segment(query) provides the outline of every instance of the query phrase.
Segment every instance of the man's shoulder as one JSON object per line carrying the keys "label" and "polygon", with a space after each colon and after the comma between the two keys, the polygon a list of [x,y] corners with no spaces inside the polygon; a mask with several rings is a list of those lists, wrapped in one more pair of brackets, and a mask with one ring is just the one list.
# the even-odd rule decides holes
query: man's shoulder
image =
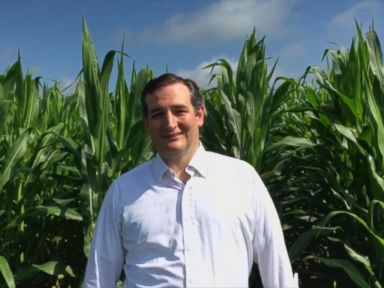
{"label": "man's shoulder", "polygon": [[215,168],[213,169],[221,171],[225,170],[233,172],[234,170],[237,171],[248,171],[248,173],[254,173],[255,171],[254,167],[247,162],[243,160],[230,156],[209,151],[206,151],[208,160],[209,166]]}
{"label": "man's shoulder", "polygon": [[123,184],[124,186],[130,183],[139,183],[143,180],[148,182],[148,178],[152,176],[152,167],[153,159],[148,161],[147,161],[136,166],[119,176],[114,182],[119,185]]}
{"label": "man's shoulder", "polygon": [[215,152],[210,151],[206,151],[207,155],[208,158],[214,162],[212,163],[220,163],[218,164],[226,163],[241,166],[245,166],[249,167],[250,166],[252,167],[249,163],[241,159],[226,155]]}
{"label": "man's shoulder", "polygon": [[107,197],[111,200],[117,203],[121,206],[124,206],[135,201],[137,199],[144,193],[153,186],[153,173],[152,164],[153,160],[145,162],[124,173],[115,179],[110,186],[108,190]]}

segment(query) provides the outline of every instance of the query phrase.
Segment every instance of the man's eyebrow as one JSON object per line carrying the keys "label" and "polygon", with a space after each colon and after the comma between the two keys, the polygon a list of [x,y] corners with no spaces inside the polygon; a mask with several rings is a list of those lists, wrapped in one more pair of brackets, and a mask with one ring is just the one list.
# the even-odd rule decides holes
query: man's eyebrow
{"label": "man's eyebrow", "polygon": [[187,105],[179,104],[181,105],[174,105],[170,107],[173,108],[179,109],[184,108],[184,109],[189,107],[185,106]]}
{"label": "man's eyebrow", "polygon": [[151,115],[157,113],[158,113],[164,110],[165,109],[160,108],[162,107],[156,107],[158,108],[154,108],[149,111],[150,116]]}
{"label": "man's eyebrow", "polygon": [[[148,112],[151,114],[161,112],[165,110],[165,108],[163,107],[156,107],[152,109]],[[173,105],[172,104],[171,109],[187,109],[189,108],[185,105],[181,104],[176,104],[178,105]]]}

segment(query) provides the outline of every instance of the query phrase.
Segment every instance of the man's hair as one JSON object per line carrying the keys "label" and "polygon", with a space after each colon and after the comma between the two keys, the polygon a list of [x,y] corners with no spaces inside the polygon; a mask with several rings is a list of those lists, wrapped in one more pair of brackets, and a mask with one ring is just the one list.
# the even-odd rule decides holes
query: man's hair
{"label": "man's hair", "polygon": [[143,90],[141,97],[142,112],[145,117],[148,116],[148,109],[147,105],[146,100],[148,96],[153,94],[157,91],[167,86],[179,83],[183,84],[189,89],[191,98],[191,102],[194,108],[197,109],[203,105],[203,100],[198,87],[196,83],[192,80],[170,73],[165,73],[156,78],[154,78],[147,83]]}

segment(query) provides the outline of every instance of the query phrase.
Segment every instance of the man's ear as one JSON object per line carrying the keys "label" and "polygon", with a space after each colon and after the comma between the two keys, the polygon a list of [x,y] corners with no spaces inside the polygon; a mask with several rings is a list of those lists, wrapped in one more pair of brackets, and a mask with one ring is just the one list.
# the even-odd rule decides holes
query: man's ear
{"label": "man's ear", "polygon": [[203,126],[205,118],[205,106],[202,105],[200,106],[196,109],[196,117],[198,122],[198,126],[201,127]]}

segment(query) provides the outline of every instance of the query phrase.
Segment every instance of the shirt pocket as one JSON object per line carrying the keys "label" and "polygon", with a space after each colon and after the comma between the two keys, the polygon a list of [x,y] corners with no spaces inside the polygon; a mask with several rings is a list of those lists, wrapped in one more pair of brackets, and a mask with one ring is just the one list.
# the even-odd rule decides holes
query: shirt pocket
{"label": "shirt pocket", "polygon": [[172,211],[161,198],[154,197],[158,199],[148,199],[138,200],[128,206],[123,208],[123,227],[122,227],[124,243],[128,246],[128,250],[132,250],[133,246],[141,245],[160,246],[168,249],[172,243],[175,224],[174,215],[172,218]]}

